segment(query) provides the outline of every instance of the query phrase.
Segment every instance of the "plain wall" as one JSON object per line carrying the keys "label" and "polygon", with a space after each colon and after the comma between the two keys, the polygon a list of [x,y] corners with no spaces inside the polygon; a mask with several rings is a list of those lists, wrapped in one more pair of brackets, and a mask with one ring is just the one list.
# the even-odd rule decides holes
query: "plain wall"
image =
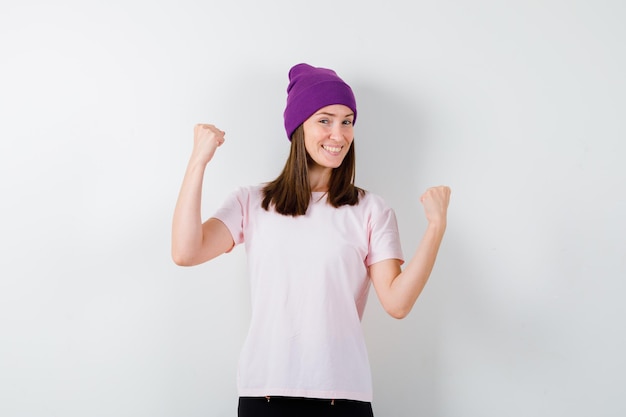
{"label": "plain wall", "polygon": [[236,186],[272,180],[282,168],[289,147],[282,124],[288,69],[299,61],[335,69],[354,89],[360,110],[356,128],[357,184],[383,196],[397,213],[405,256],[412,256],[426,225],[419,197],[428,186],[448,184],[452,189],[448,228],[432,277],[409,317],[398,322],[384,313],[373,291],[364,318],[374,380],[374,410],[378,417],[625,416],[626,220],[626,121],[626,3],[619,1],[316,1],[9,1],[3,0],[0,17],[0,415],[8,417],[43,416],[233,416],[236,412],[236,365],[250,315],[244,248],[192,269],[175,266],[170,257],[171,215],[191,148],[194,123],[213,123],[227,132],[227,141],[205,172],[203,216],[208,216]]}

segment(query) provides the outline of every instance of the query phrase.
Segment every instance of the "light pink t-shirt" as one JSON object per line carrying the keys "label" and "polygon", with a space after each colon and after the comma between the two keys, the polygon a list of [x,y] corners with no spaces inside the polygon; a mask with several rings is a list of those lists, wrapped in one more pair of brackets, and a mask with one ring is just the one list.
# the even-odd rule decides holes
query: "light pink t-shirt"
{"label": "light pink t-shirt", "polygon": [[372,401],[372,389],[370,369],[361,323],[370,287],[367,266],[391,258],[403,259],[395,214],[380,197],[367,192],[357,205],[335,208],[328,204],[324,193],[314,192],[307,213],[297,217],[281,215],[272,210],[266,211],[261,207],[262,195],[261,186],[241,187],[229,197],[215,215],[228,227],[236,244],[245,243],[250,277],[252,314],[249,332],[240,356],[238,375],[239,396],[287,396]]}

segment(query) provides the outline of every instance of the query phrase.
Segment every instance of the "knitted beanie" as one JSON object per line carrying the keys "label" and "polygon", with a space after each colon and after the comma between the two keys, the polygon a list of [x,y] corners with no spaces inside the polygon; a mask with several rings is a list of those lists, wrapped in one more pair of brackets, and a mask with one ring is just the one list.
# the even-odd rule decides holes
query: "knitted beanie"
{"label": "knitted beanie", "polygon": [[318,110],[328,105],[341,104],[350,108],[354,113],[354,122],[357,116],[356,101],[352,89],[331,69],[314,67],[305,63],[301,63],[292,67],[289,72],[289,84],[287,88],[287,101],[284,113],[284,122],[287,135],[290,141],[293,133],[299,126]]}

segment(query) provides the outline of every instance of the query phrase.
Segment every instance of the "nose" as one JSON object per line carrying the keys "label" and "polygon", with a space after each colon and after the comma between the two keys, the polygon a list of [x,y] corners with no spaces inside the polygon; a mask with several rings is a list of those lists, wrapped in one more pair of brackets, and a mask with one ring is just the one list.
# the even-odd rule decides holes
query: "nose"
{"label": "nose", "polygon": [[330,137],[331,139],[336,140],[341,140],[343,136],[341,123],[334,123],[331,128]]}

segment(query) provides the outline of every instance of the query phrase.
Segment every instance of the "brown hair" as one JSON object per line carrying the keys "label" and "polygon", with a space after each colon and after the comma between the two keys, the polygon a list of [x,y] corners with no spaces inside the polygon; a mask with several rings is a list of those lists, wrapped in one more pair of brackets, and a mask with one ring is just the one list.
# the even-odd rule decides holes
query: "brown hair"
{"label": "brown hair", "polygon": [[[272,204],[277,212],[284,215],[298,216],[306,213],[311,197],[311,192],[308,174],[308,165],[312,160],[306,150],[304,139],[304,131],[301,124],[294,132],[292,136],[290,153],[282,172],[276,179],[266,184],[263,188],[263,196],[262,207],[267,211]],[[328,203],[335,207],[358,204],[360,196],[364,194],[364,190],[354,185],[355,175],[355,153],[353,141],[341,165],[333,170],[329,182]]]}

